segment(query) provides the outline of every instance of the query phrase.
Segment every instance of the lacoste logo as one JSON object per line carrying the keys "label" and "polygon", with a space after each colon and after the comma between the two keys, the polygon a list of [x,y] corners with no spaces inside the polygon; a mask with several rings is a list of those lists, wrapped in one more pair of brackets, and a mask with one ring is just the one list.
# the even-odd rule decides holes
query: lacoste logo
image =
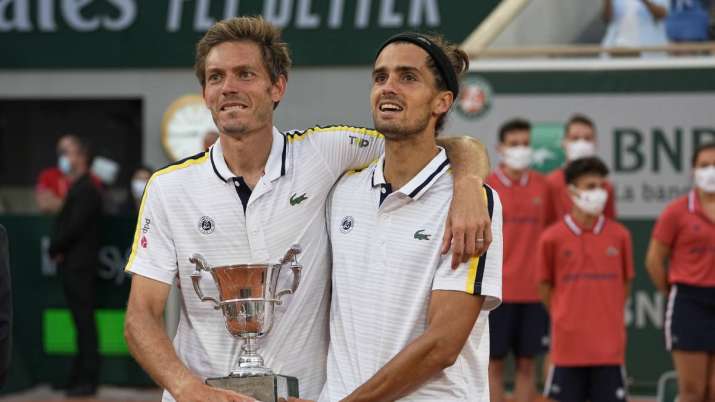
{"label": "lacoste logo", "polygon": [[424,229],[423,229],[416,231],[414,234],[414,239],[421,240],[429,240],[431,235],[432,234],[427,234],[423,233],[424,231]]}
{"label": "lacoste logo", "polygon": [[304,193],[301,195],[296,197],[297,193],[294,193],[290,198],[290,205],[293,206],[300,204],[302,202],[308,198],[306,195],[306,193]]}

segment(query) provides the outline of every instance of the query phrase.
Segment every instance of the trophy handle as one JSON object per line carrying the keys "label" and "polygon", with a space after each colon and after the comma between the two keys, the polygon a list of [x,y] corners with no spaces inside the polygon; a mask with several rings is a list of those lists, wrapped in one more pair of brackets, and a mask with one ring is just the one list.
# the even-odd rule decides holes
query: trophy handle
{"label": "trophy handle", "polygon": [[192,284],[195,291],[199,298],[202,302],[207,301],[213,303],[215,309],[220,309],[220,303],[215,299],[211,297],[204,296],[203,292],[200,287],[200,282],[202,275],[201,271],[210,271],[210,268],[204,257],[200,254],[196,253],[189,258],[189,261],[195,265],[195,271],[191,275]]}
{"label": "trophy handle", "polygon": [[297,266],[297,261],[296,256],[302,252],[302,247],[298,244],[293,244],[287,251],[283,258],[280,260],[280,264],[283,265],[287,264],[293,261]]}
{"label": "trophy handle", "polygon": [[301,274],[302,266],[298,263],[297,259],[297,255],[301,253],[302,249],[298,244],[293,244],[290,248],[286,253],[286,254],[281,261],[281,265],[287,265],[290,261],[291,265],[290,268],[293,274],[293,281],[292,285],[290,289],[283,289],[276,293],[275,298],[280,300],[282,296],[294,293],[297,289],[299,285],[301,278]]}

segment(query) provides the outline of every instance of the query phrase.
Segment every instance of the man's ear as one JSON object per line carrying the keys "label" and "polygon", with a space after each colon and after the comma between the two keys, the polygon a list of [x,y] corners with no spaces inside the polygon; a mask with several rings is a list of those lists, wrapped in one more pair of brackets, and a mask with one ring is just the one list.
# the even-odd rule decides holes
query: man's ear
{"label": "man's ear", "polygon": [[280,102],[284,97],[287,86],[287,78],[283,75],[279,75],[275,83],[272,84],[270,92],[271,94],[271,98],[274,103]]}

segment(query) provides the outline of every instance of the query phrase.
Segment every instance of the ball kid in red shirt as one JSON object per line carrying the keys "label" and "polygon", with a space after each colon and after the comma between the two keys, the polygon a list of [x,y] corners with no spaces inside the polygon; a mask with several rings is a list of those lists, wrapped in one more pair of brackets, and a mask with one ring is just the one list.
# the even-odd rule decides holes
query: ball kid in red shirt
{"label": "ball kid in red shirt", "polygon": [[626,343],[624,308],[634,274],[631,237],[627,229],[620,224],[604,216],[603,212],[608,196],[605,186],[608,169],[597,157],[584,157],[571,162],[565,169],[565,177],[573,204],[570,212],[545,231],[540,239],[538,256],[542,298],[550,313],[551,325],[551,365],[544,391],[545,395],[554,401],[583,402],[625,401],[627,395],[623,369]]}

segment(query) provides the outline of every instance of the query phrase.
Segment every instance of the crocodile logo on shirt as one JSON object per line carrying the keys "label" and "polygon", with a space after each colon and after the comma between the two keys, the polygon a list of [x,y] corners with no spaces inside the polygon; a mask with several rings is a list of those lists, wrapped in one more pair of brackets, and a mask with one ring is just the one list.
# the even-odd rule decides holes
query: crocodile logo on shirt
{"label": "crocodile logo on shirt", "polygon": [[297,193],[294,193],[290,198],[290,205],[293,206],[297,205],[301,203],[308,198],[306,194],[306,193],[301,194],[303,195],[297,196]]}
{"label": "crocodile logo on shirt", "polygon": [[427,234],[423,233],[425,229],[420,229],[422,230],[419,230],[414,233],[414,239],[421,240],[430,240],[430,238],[431,234]]}

